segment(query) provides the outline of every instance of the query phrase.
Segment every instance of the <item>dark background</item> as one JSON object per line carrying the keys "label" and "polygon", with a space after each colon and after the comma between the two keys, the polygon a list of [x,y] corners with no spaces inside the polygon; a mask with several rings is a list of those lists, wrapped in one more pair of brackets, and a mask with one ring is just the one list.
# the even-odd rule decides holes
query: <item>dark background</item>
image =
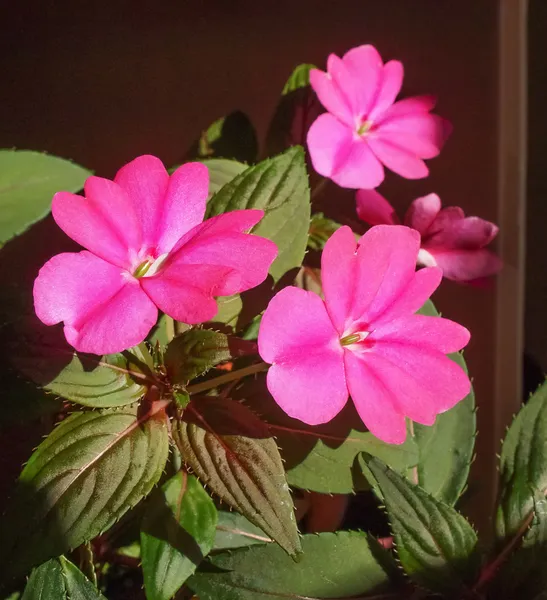
{"label": "dark background", "polygon": [[[498,70],[499,0],[279,0],[268,2],[254,0],[153,2],[108,1],[94,2],[45,1],[1,2],[0,21],[0,146],[41,150],[70,158],[108,178],[127,161],[142,153],[156,154],[169,166],[181,161],[193,140],[215,119],[239,108],[250,116],[262,140],[286,78],[297,64],[308,61],[323,67],[329,52],[341,54],[353,46],[372,42],[386,60],[397,57],[405,64],[404,95],[432,93],[440,97],[437,112],[453,122],[454,134],[439,158],[430,162],[431,177],[413,182],[389,175],[382,191],[400,207],[406,207],[414,197],[436,191],[447,205],[460,205],[468,212],[497,222],[499,169]],[[526,325],[527,344],[533,356],[547,368],[546,284],[547,252],[542,216],[547,216],[547,180],[543,163],[547,145],[545,45],[547,30],[547,1],[537,0],[530,6],[530,166],[528,210],[527,314]],[[464,323],[474,334],[466,355],[478,394],[480,444],[492,455],[500,437],[489,425],[495,402],[496,285],[484,290],[445,283],[435,300],[444,315]],[[333,202],[344,201],[332,188]],[[483,468],[491,470],[492,460]]]}

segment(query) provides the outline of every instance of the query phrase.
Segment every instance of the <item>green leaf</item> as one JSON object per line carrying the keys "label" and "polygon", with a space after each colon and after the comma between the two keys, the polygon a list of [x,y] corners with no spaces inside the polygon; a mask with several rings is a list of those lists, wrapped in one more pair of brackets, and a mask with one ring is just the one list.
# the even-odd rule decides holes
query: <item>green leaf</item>
{"label": "green leaf", "polygon": [[149,407],[133,405],[120,409],[75,413],[60,423],[31,456],[19,479],[17,490],[0,525],[4,538],[0,553],[0,569],[6,577],[15,577],[27,572],[29,568],[84,543],[106,530],[127,511],[147,495],[158,480],[166,463],[168,452],[168,436],[164,401],[158,401]]}
{"label": "green leaf", "polygon": [[25,589],[22,600],[107,600],[73,563],[62,557],[51,559],[33,570]]}
{"label": "green leaf", "polygon": [[370,472],[371,483],[377,485],[381,491],[389,518],[400,562],[406,573],[419,584],[432,590],[453,593],[459,593],[465,590],[469,582],[474,581],[478,568],[477,537],[471,525],[455,509],[440,501],[389,468],[377,458],[367,457],[366,463]]}
{"label": "green leaf", "polygon": [[21,233],[34,223],[49,213],[53,195],[59,191],[77,192],[82,188],[85,180],[93,173],[65,159],[33,151],[19,150],[0,150],[0,244]]}
{"label": "green leaf", "polygon": [[51,559],[33,570],[26,585],[24,593],[21,600],[66,600],[66,588],[61,565],[57,559]]}
{"label": "green leaf", "polygon": [[218,511],[218,521],[213,550],[218,550],[238,548],[258,544],[268,543],[273,541],[259,528],[254,525],[240,513],[233,511]]}
{"label": "green leaf", "polygon": [[274,544],[257,545],[215,555],[209,558],[211,565],[208,570],[201,570],[189,580],[189,585],[201,600],[266,600],[294,598],[305,598],[309,600],[320,598],[365,598],[364,594],[379,594],[389,589],[389,581],[385,569],[377,559],[375,547],[365,533],[349,532],[303,535],[302,542],[303,553],[299,562],[295,563]]}
{"label": "green leaf", "polygon": [[270,274],[276,281],[289,270],[300,266],[306,249],[310,219],[310,195],[307,174],[302,147],[295,147],[274,158],[265,160],[253,167],[248,168],[214,195],[208,204],[207,217],[239,209],[262,209],[265,213],[264,217],[253,230],[254,234],[268,238],[277,244],[279,253],[270,270]]}
{"label": "green leaf", "polygon": [[193,328],[183,333],[170,342],[165,353],[165,365],[171,382],[185,384],[192,379],[206,373],[209,369],[222,362],[229,360],[232,356],[227,335],[210,330]]}
{"label": "green leaf", "polygon": [[106,408],[131,404],[140,399],[146,391],[146,384],[155,383],[148,371],[146,362],[148,358],[138,346],[126,352],[99,357],[95,355],[78,353],[65,344],[51,345],[43,343],[36,347],[22,342],[18,346],[13,360],[18,369],[32,381],[57,395],[84,406],[102,408]]}
{"label": "green leaf", "polygon": [[315,213],[312,217],[309,230],[308,247],[313,250],[322,250],[326,243],[333,233],[339,229],[341,225],[331,219],[325,217],[323,213]]}
{"label": "green leaf", "polygon": [[292,73],[283,88],[282,95],[285,96],[294,91],[309,86],[309,74],[311,70],[317,68],[315,65],[305,63],[297,66]]}
{"label": "green leaf", "polygon": [[208,200],[215,194],[225,185],[230,182],[247,169],[248,165],[242,163],[234,160],[224,159],[208,159],[206,160],[200,161],[207,166],[209,171],[209,191]]}
{"label": "green leaf", "polygon": [[309,72],[315,66],[310,64],[303,64],[296,67],[283,88],[282,95],[269,126],[266,139],[267,154],[272,155],[282,151],[291,146],[298,145],[305,145],[307,133],[312,123],[322,111],[321,106],[309,84]]}
{"label": "green leaf", "polygon": [[359,469],[354,466],[357,455],[363,451],[381,458],[396,470],[404,473],[410,468],[416,465],[418,458],[418,450],[411,436],[403,445],[390,445],[379,440],[365,429],[353,406],[349,403],[341,413],[329,423],[319,426],[309,426],[286,415],[273,400],[265,385],[265,377],[259,377],[254,381],[248,381],[237,393],[253,411],[261,416],[276,439],[284,462],[288,482],[291,486],[322,493],[350,493],[356,490],[368,489],[368,484],[363,478]]}
{"label": "green leaf", "polygon": [[220,118],[213,122],[202,134],[197,144],[197,157],[202,158],[212,157],[230,159],[246,162],[255,162],[258,152],[258,142],[255,130],[248,116],[240,111],[234,111],[228,115]]}
{"label": "green leaf", "polygon": [[500,466],[500,497],[497,514],[496,529],[498,539],[509,541],[514,537],[523,535],[532,519],[536,495],[544,497],[547,492],[547,446],[544,442],[547,438],[547,383],[544,383],[532,396],[527,404],[523,407],[514,420],[508,431],[502,447]]}
{"label": "green leaf", "polygon": [[180,472],[162,486],[161,490],[151,499],[143,520],[141,534],[141,554],[147,600],[169,600],[180,588],[189,576],[193,574],[199,564],[212,548],[214,540],[217,520],[217,512],[213,502],[196,478],[184,472]]}
{"label": "green leaf", "polygon": [[[419,459],[416,469],[411,478],[434,497],[451,505],[455,504],[465,488],[473,456],[476,433],[476,414],[474,393],[472,389],[469,395],[450,410],[437,416],[435,424],[431,427],[413,423],[411,432],[419,449]],[[428,316],[440,316],[432,302],[428,301],[419,313]],[[449,356],[467,372],[465,361],[461,354],[457,353]]]}
{"label": "green leaf", "polygon": [[277,446],[266,426],[248,409],[239,403],[217,397],[203,397],[191,402],[183,415],[184,419],[173,425],[173,435],[185,462],[206,485],[225,502],[241,513],[273,539],[291,555],[297,554],[301,549],[292,502],[281,459]]}

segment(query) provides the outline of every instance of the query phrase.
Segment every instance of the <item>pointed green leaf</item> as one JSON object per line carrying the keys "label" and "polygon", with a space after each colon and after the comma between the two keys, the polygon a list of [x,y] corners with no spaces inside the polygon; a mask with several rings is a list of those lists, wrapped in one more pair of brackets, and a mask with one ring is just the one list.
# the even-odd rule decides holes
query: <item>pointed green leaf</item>
{"label": "pointed green leaf", "polygon": [[255,130],[248,116],[240,111],[234,111],[228,115],[220,118],[213,122],[202,134],[197,144],[197,158],[208,158],[212,157],[230,159],[246,162],[255,162],[258,152],[258,142]]}
{"label": "pointed green leaf", "polygon": [[148,494],[161,475],[168,456],[168,436],[164,401],[159,401],[147,409],[133,405],[122,409],[75,413],[59,424],[35,451],[21,474],[15,495],[0,525],[4,538],[0,553],[0,569],[6,577],[21,575],[33,566],[78,546],[106,530],[130,508]]}
{"label": "pointed green leaf", "polygon": [[215,194],[225,185],[230,182],[248,168],[248,165],[242,163],[234,160],[224,159],[210,159],[200,161],[208,167],[209,175],[209,191],[208,200]]}
{"label": "pointed green leaf", "polygon": [[357,455],[363,451],[381,458],[393,468],[403,473],[415,466],[418,460],[418,449],[410,436],[403,445],[392,445],[384,443],[365,429],[353,406],[349,403],[342,412],[329,423],[318,426],[309,426],[285,414],[273,400],[265,385],[265,376],[258,376],[255,381],[248,380],[237,392],[237,399],[241,398],[251,409],[262,417],[279,445],[285,468],[288,482],[291,486],[322,493],[350,493],[356,490],[368,489],[368,484],[361,475],[360,470],[354,466]]}
{"label": "pointed green leaf", "polygon": [[151,500],[143,520],[141,534],[141,554],[147,600],[169,600],[180,588],[189,576],[193,574],[199,564],[212,548],[214,540],[217,520],[217,512],[213,502],[196,478],[184,472],[180,472],[162,486]]}
{"label": "pointed green leaf", "polygon": [[193,328],[183,333],[169,343],[164,358],[170,382],[185,384],[192,379],[206,373],[211,368],[218,364],[231,358],[228,335],[210,330]]}
{"label": "pointed green leaf", "polygon": [[65,558],[61,556],[58,560],[63,570],[67,594],[67,600],[107,600],[97,589],[92,583],[76,566]]}
{"label": "pointed green leaf", "polygon": [[207,217],[211,217],[222,213],[240,209],[262,209],[266,214],[253,230],[254,234],[268,238],[277,244],[279,253],[270,270],[271,275],[276,281],[289,270],[300,266],[306,249],[310,219],[310,194],[303,150],[299,147],[295,147],[274,158],[263,161],[254,167],[250,167],[221,189],[208,203]]}
{"label": "pointed green leaf", "polygon": [[218,511],[218,521],[213,550],[217,550],[238,548],[258,544],[269,543],[273,541],[260,529],[254,525],[240,513],[233,511]]}
{"label": "pointed green leaf", "polygon": [[500,498],[496,522],[496,529],[499,540],[508,540],[526,530],[533,514],[535,497],[538,493],[544,496],[547,492],[547,446],[544,442],[547,438],[547,383],[544,383],[533,395],[515,418],[508,431],[502,447],[500,463]]}
{"label": "pointed green leaf", "polygon": [[454,509],[426,492],[389,468],[377,458],[366,457],[371,482],[378,486],[381,491],[389,518],[400,562],[406,573],[419,584],[432,590],[452,593],[465,591],[468,583],[475,580],[478,565],[477,544],[477,536],[471,525]]}
{"label": "pointed green leaf", "polygon": [[298,563],[294,562],[274,544],[257,545],[211,556],[209,560],[212,566],[199,572],[190,579],[189,585],[201,600],[270,600],[334,598],[365,598],[369,595],[380,594],[389,589],[389,581],[385,569],[376,557],[376,550],[365,533],[341,532],[302,536],[303,553]]}
{"label": "pointed green leaf", "polygon": [[239,403],[217,397],[204,397],[191,402],[183,415],[184,419],[173,425],[173,435],[185,462],[208,487],[225,502],[237,510],[276,541],[291,555],[297,554],[301,549],[292,502],[281,459],[277,446],[266,426],[248,409]]}
{"label": "pointed green leaf", "polygon": [[51,559],[33,570],[26,585],[24,593],[21,600],[66,600],[66,590],[65,581],[61,565],[57,559]]}
{"label": "pointed green leaf", "polygon": [[311,70],[316,68],[316,65],[304,63],[297,66],[289,77],[283,89],[282,94],[284,96],[298,89],[309,86],[309,75]]}
{"label": "pointed green leaf", "polygon": [[155,383],[149,375],[146,362],[149,357],[144,355],[141,347],[135,347],[123,353],[101,356],[79,353],[63,342],[58,343],[56,337],[52,336],[52,344],[47,338],[34,345],[23,338],[15,344],[12,359],[17,368],[32,381],[57,395],[84,406],[102,408],[106,408],[131,404],[143,397],[147,384]]}
{"label": "pointed green leaf", "polygon": [[29,228],[28,227],[48,214],[53,196],[58,191],[76,192],[83,188],[84,182],[93,173],[65,159],[37,152],[24,150],[0,150],[0,245]]}
{"label": "pointed green leaf", "polygon": [[[411,432],[419,449],[419,459],[416,469],[409,477],[436,498],[451,505],[455,504],[465,488],[473,456],[476,433],[476,417],[474,393],[472,389],[469,395],[450,410],[437,416],[435,423],[431,427],[413,423]],[[438,317],[439,315],[432,302],[428,301],[419,313],[428,316]],[[456,353],[449,356],[467,372],[467,368],[462,354]]]}

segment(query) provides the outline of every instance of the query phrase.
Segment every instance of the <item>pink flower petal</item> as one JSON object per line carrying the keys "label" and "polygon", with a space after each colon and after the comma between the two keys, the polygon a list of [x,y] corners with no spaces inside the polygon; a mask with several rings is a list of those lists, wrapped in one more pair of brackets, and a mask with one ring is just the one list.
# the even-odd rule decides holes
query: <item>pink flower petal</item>
{"label": "pink flower petal", "polygon": [[207,167],[203,164],[195,162],[182,165],[171,175],[163,204],[159,226],[159,237],[157,241],[157,254],[160,255],[170,251],[182,236],[194,227],[202,223],[205,212],[209,182],[209,175]]}
{"label": "pink flower petal", "polygon": [[215,298],[219,285],[224,285],[226,281],[233,279],[239,282],[239,274],[228,267],[220,265],[178,265],[174,268],[169,267],[154,276],[140,278],[141,286],[159,309],[176,320],[189,324],[197,324],[212,320],[218,312],[218,308]]}
{"label": "pink flower petal", "polygon": [[64,320],[66,340],[79,351],[97,354],[104,354],[122,351],[141,342],[157,320],[157,309],[139,286],[138,281],[123,273],[120,269],[88,252],[68,253],[56,255],[43,266],[34,284],[34,300],[36,314],[41,321],[50,326]]}
{"label": "pink flower petal", "polygon": [[317,69],[310,70],[310,84],[316,93],[321,104],[333,115],[343,123],[350,127],[354,125],[354,117],[349,100],[330,75]]}
{"label": "pink flower petal", "polygon": [[408,116],[415,115],[418,113],[428,113],[436,106],[436,98],[431,95],[425,95],[423,96],[419,96],[406,98],[397,102],[391,106],[383,113],[378,121],[378,125],[393,119],[397,119]]}
{"label": "pink flower petal", "polygon": [[386,139],[379,137],[375,134],[368,137],[370,147],[380,162],[394,172],[409,179],[418,179],[426,177],[429,173],[429,169],[421,159],[417,155],[394,142],[393,139]]}
{"label": "pink flower petal", "polygon": [[371,225],[389,224],[392,225],[400,223],[394,209],[388,201],[380,194],[375,190],[358,190],[356,194],[356,208],[358,217],[363,221]]}
{"label": "pink flower petal", "polygon": [[86,197],[64,192],[55,193],[52,204],[52,214],[57,224],[69,237],[101,258],[121,267],[130,267],[130,250],[138,251],[141,244],[141,227],[132,202],[125,192],[116,184],[106,179],[92,176],[86,180],[84,191]]}
{"label": "pink flower petal", "polygon": [[401,412],[413,420],[425,425],[433,425],[436,415],[450,409],[470,392],[471,386],[468,376],[461,367],[440,352],[430,350],[427,346],[409,346],[401,344],[378,343],[368,352],[361,355],[363,360],[391,392],[396,399]]}
{"label": "pink flower petal", "polygon": [[367,116],[367,119],[374,122],[378,118],[393,104],[401,89],[404,73],[404,69],[402,63],[398,61],[389,61],[383,68],[379,90],[372,107]]}
{"label": "pink flower petal", "polygon": [[411,277],[406,287],[402,288],[397,296],[391,304],[385,305],[384,310],[371,316],[369,321],[372,327],[377,328],[382,327],[393,320],[413,314],[423,306],[440,284],[442,279],[442,270],[437,267],[428,267],[417,272]]}
{"label": "pink flower petal", "polygon": [[216,265],[229,268],[237,277],[231,276],[225,281],[218,280],[214,295],[230,295],[244,291],[257,286],[266,279],[270,267],[278,252],[276,244],[264,238],[239,232],[253,226],[263,215],[263,211],[236,211],[216,216],[193,229],[184,236],[169,259],[165,269],[170,276],[186,264]]}
{"label": "pink flower petal", "polygon": [[328,240],[323,251],[321,261],[321,273],[323,290],[326,301],[326,306],[331,319],[340,335],[344,333],[348,316],[351,312],[353,302],[356,272],[357,268],[357,242],[352,230],[347,226],[342,226]]}
{"label": "pink flower petal", "polygon": [[354,109],[353,116],[368,118],[369,113],[375,102],[383,82],[383,62],[377,50],[372,45],[362,45],[348,51],[343,57],[342,61],[349,72],[353,81],[355,102],[353,106]]}
{"label": "pink flower petal", "polygon": [[416,230],[423,236],[432,224],[441,209],[441,200],[437,194],[429,194],[413,201],[405,215],[404,224]]}
{"label": "pink flower petal", "polygon": [[[416,231],[402,226],[379,225],[370,229],[360,240],[357,256],[357,269],[355,275],[354,299],[351,312],[351,319],[367,324],[371,324],[398,302],[416,276],[415,271],[417,254],[419,249],[420,237]],[[419,287],[410,297],[421,296]]]}
{"label": "pink flower petal", "polygon": [[263,317],[258,338],[259,353],[264,360],[273,364],[268,373],[267,381],[268,389],[281,408],[290,416],[312,425],[323,423],[332,419],[345,405],[348,395],[345,379],[343,361],[343,352],[337,333],[330,320],[322,300],[315,294],[291,286],[280,291],[271,301]]}
{"label": "pink flower petal", "polygon": [[[494,224],[478,217],[466,217],[449,222],[441,229],[432,235],[430,234],[425,241],[424,244],[431,248],[448,249],[457,249],[476,250],[482,248],[491,242],[499,231],[498,227]],[[434,231],[442,226],[439,219],[435,221],[430,229]]]}
{"label": "pink flower petal", "polygon": [[383,344],[387,343],[404,345],[418,349],[425,348],[445,354],[457,352],[468,344],[470,337],[470,332],[464,327],[448,319],[421,315],[412,315],[393,320],[377,328],[367,339],[374,343]]}
{"label": "pink flower petal", "polygon": [[471,282],[475,280],[494,275],[501,270],[503,263],[501,259],[491,251],[485,249],[475,250],[441,250],[427,248],[428,252],[432,255],[436,263],[442,270],[445,278],[460,282]]}
{"label": "pink flower petal", "polygon": [[144,155],[135,159],[120,169],[116,175],[114,181],[123,188],[131,200],[138,214],[142,226],[144,243],[149,247],[154,248],[161,233],[160,225],[163,206],[169,183],[169,176],[162,162],[154,156]]}
{"label": "pink flower petal", "polygon": [[397,401],[392,392],[371,368],[366,361],[349,350],[346,349],[344,359],[348,386],[350,394],[359,415],[365,425],[373,435],[387,443],[394,444],[402,444],[406,438],[406,423],[405,416],[398,410]]}
{"label": "pink flower petal", "polygon": [[354,136],[353,131],[328,113],[320,116],[312,125],[308,133],[307,140],[310,155],[314,169],[321,175],[330,178],[342,187],[358,189],[369,189],[377,187],[384,179],[384,169],[369,147],[365,140]]}

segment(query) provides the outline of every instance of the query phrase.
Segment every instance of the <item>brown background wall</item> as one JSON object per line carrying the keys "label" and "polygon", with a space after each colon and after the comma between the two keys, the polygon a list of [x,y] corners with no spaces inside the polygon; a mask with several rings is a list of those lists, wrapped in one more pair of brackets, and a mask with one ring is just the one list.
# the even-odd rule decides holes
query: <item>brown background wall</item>
{"label": "brown background wall", "polygon": [[[406,64],[405,94],[435,93],[439,98],[438,112],[453,121],[455,132],[441,157],[431,162],[431,178],[413,183],[390,175],[383,190],[402,207],[418,196],[435,190],[447,204],[459,204],[468,212],[496,221],[498,168],[498,0],[335,0],[279,0],[268,2],[249,0],[138,3],[119,0],[79,3],[61,0],[54,2],[11,3],[0,19],[0,147],[36,148],[70,158],[106,176],[140,153],[154,153],[170,165],[180,161],[193,139],[212,121],[238,107],[248,113],[262,138],[281,89],[292,68],[302,61],[324,65],[328,52],[342,53],[356,44],[373,43],[385,59],[398,58]],[[444,314],[467,325],[474,334],[467,354],[481,409],[479,416],[482,444],[491,454],[498,441],[487,417],[494,398],[495,288],[485,290],[458,286],[447,282],[436,299]],[[547,3],[539,0],[534,9],[546,15]]]}

